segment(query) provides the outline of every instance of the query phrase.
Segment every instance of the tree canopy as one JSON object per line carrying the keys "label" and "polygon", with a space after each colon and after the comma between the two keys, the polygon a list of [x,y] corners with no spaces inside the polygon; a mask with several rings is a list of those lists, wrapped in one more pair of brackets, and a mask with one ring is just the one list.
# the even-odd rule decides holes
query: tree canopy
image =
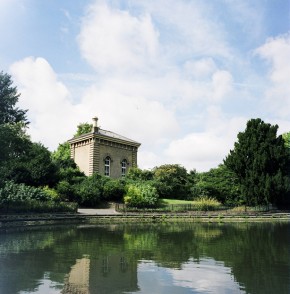
{"label": "tree canopy", "polygon": [[188,178],[187,170],[183,167],[177,164],[167,164],[159,166],[153,169],[155,184],[160,198],[174,198],[185,199],[189,196],[189,192],[187,183],[187,176]]}
{"label": "tree canopy", "polygon": [[279,203],[288,190],[289,184],[288,171],[289,173],[289,154],[285,146],[282,136],[277,136],[278,126],[268,124],[258,118],[249,120],[246,127],[245,131],[238,134],[238,140],[224,161],[225,165],[237,175],[241,186],[241,191],[244,202],[248,205],[262,205],[272,203]]}
{"label": "tree canopy", "polygon": [[12,85],[13,83],[11,79],[11,76],[2,72],[0,72],[0,124],[21,122],[27,124],[28,122],[26,116],[26,114],[27,110],[23,110],[16,107],[20,94],[17,92],[17,88]]}
{"label": "tree canopy", "polygon": [[74,133],[74,137],[77,137],[84,134],[90,133],[92,130],[93,125],[88,123],[81,123],[77,126],[77,130],[75,134]]}
{"label": "tree canopy", "polygon": [[290,149],[290,132],[288,132],[283,134],[282,133],[283,140],[284,138],[286,148]]}

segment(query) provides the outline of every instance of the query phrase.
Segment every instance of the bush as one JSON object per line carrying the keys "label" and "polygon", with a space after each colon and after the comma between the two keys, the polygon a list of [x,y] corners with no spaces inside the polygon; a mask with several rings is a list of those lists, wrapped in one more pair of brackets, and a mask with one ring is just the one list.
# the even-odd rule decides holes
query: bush
{"label": "bush", "polygon": [[73,193],[75,194],[77,202],[81,205],[84,206],[89,207],[93,207],[100,203],[102,196],[103,187],[105,183],[108,179],[97,174],[93,174],[93,175],[85,178],[81,183],[74,185],[74,189]]}
{"label": "bush", "polygon": [[217,210],[218,209],[221,207],[221,203],[216,200],[216,199],[208,197],[204,196],[206,197],[201,197],[192,202],[194,203],[193,204],[194,210],[205,211]]}
{"label": "bush", "polygon": [[50,200],[55,202],[59,202],[61,201],[61,197],[60,196],[55,189],[50,188],[47,186],[46,186],[42,189],[43,191],[49,200],[50,198]]}
{"label": "bush", "polygon": [[94,207],[98,204],[99,204],[101,197],[101,192],[97,185],[91,181],[88,180],[83,182],[76,187],[75,187],[77,191],[76,191],[79,197],[78,198],[78,203],[83,206],[88,207]]}
{"label": "bush", "polygon": [[58,195],[54,190],[47,187],[43,188],[44,189],[27,186],[23,184],[17,184],[13,182],[9,181],[5,183],[4,187],[0,189],[0,209],[5,211],[14,212],[75,212],[77,209],[77,203],[68,203],[60,202]]}
{"label": "bush", "polygon": [[23,184],[17,184],[11,181],[7,181],[4,186],[4,187],[0,189],[0,205],[8,205],[15,202],[23,202],[29,200],[47,201],[49,198],[44,192],[41,188],[38,188],[27,186]]}
{"label": "bush", "polygon": [[144,208],[147,207],[156,207],[158,200],[159,197],[156,188],[151,184],[147,182],[148,183],[133,183],[129,184],[126,188],[127,192],[124,198],[124,203],[130,207]]}
{"label": "bush", "polygon": [[125,193],[125,185],[124,181],[120,180],[115,180],[111,179],[105,183],[103,187],[103,198],[106,200],[116,201],[120,201],[122,200]]}
{"label": "bush", "polygon": [[180,199],[188,199],[190,191],[189,191],[187,170],[183,167],[177,164],[165,164],[167,165],[162,165],[158,167],[154,168],[153,172],[154,174],[155,187],[157,188],[158,193],[161,198]]}

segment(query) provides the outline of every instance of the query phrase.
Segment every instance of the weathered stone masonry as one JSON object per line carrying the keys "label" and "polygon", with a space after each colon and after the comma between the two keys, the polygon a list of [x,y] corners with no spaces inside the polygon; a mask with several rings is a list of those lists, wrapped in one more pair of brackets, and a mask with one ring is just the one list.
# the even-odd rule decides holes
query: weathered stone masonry
{"label": "weathered stone masonry", "polygon": [[137,167],[137,152],[141,144],[137,142],[112,132],[100,129],[97,125],[97,117],[92,120],[94,121],[92,132],[80,136],[67,141],[70,143],[71,151],[71,156],[82,171],[87,175],[91,175],[94,173],[98,173],[102,175],[107,175],[113,178],[118,178],[125,174],[130,167]]}

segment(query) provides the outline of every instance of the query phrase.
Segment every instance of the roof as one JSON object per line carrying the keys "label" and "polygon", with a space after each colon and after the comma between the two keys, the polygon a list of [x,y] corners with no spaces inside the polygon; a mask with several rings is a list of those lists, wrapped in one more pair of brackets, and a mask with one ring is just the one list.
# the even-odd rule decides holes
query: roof
{"label": "roof", "polygon": [[113,138],[119,139],[125,141],[131,142],[137,144],[141,144],[137,142],[126,137],[125,137],[113,132],[101,129],[99,129],[98,134],[102,134],[101,135]]}
{"label": "roof", "polygon": [[71,139],[67,141],[71,142],[76,141],[77,141],[82,138],[84,138],[88,136],[96,135],[101,136],[99,135],[104,136],[113,139],[117,140],[121,140],[131,144],[140,146],[141,144],[136,141],[132,140],[128,138],[113,132],[105,130],[98,128],[98,130],[97,132],[93,132],[87,133]]}

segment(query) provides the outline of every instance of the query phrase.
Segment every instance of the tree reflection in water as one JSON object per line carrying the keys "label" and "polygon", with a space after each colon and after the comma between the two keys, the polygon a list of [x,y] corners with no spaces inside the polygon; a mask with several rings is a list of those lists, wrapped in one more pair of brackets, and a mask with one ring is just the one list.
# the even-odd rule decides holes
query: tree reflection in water
{"label": "tree reflection in water", "polygon": [[243,293],[290,293],[290,261],[289,254],[290,244],[289,223],[247,223],[227,224],[205,223],[157,223],[142,225],[85,226],[54,227],[20,231],[12,230],[0,233],[0,293],[46,293],[44,287],[50,288],[49,293],[114,293],[131,292],[146,293],[150,292],[183,293],[203,293],[207,292],[224,293],[235,291]]}

